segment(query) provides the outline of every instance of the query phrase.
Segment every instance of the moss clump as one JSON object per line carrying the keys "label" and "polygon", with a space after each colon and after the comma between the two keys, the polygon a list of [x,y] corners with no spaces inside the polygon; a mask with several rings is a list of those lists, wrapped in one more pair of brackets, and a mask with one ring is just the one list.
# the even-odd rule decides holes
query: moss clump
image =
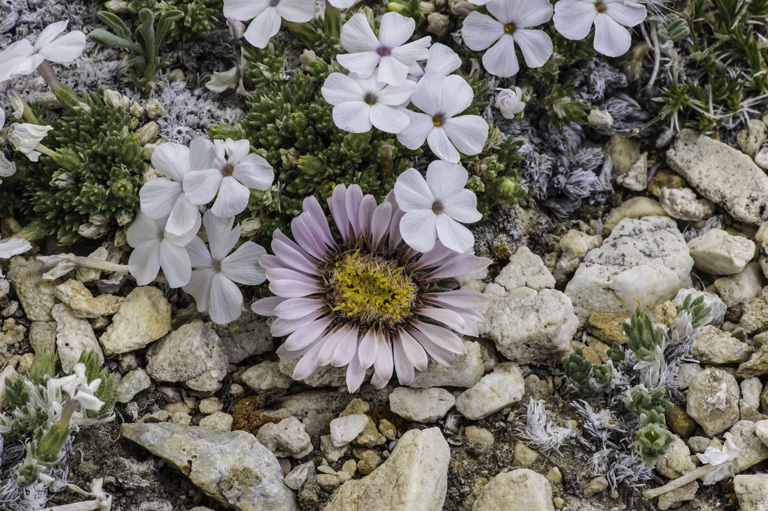
{"label": "moss clump", "polygon": [[142,8],[149,8],[157,20],[164,14],[170,11],[181,11],[183,16],[171,24],[166,38],[168,42],[180,41],[185,42],[194,41],[206,37],[223,18],[223,0],[131,0],[129,4],[130,11],[138,13]]}
{"label": "moss clump", "polygon": [[36,239],[48,235],[56,235],[62,241],[74,241],[81,235],[77,232],[86,224],[97,227],[96,233],[89,233],[90,238],[102,236],[130,220],[139,205],[139,178],[146,168],[136,136],[129,129],[130,118],[123,110],[105,105],[102,92],[86,93],[82,99],[82,107],[68,109],[64,115],[52,122],[53,129],[43,141],[44,145],[58,153],[59,158],[43,155],[35,163],[23,156],[15,158],[18,172],[8,180],[14,183],[19,209],[32,223],[25,228],[29,238]]}

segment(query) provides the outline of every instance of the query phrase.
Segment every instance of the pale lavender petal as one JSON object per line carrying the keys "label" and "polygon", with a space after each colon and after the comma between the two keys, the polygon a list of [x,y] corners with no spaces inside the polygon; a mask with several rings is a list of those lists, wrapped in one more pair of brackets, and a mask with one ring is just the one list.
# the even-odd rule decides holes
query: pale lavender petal
{"label": "pale lavender petal", "polygon": [[[436,127],[430,131],[427,140],[429,147],[438,158],[454,163],[458,163],[460,159],[460,154],[446,133],[442,125],[441,127]],[[446,122],[443,126],[447,126]]]}
{"label": "pale lavender petal", "polygon": [[328,250],[327,246],[320,241],[316,236],[314,230],[308,225],[302,214],[291,221],[291,229],[296,240],[302,249],[317,259],[323,259]]}
{"label": "pale lavender petal", "polygon": [[331,364],[335,367],[342,367],[350,363],[356,356],[358,344],[358,336],[359,332],[356,326],[346,327],[343,339],[340,340],[332,355]]}
{"label": "pale lavender petal", "polygon": [[359,208],[363,198],[363,194],[359,185],[353,184],[348,187],[345,196],[345,203],[347,216],[349,219],[351,226],[351,233],[355,235],[359,235],[361,230],[357,222]]}
{"label": "pale lavender petal", "polygon": [[153,219],[157,219],[165,217],[169,215],[177,200],[179,195],[183,193],[181,183],[171,181],[164,178],[158,178],[145,183],[141,188],[139,192],[141,211],[147,216]]}
{"label": "pale lavender petal", "polygon": [[417,314],[421,315],[444,324],[453,329],[458,330],[463,330],[467,324],[463,317],[457,313],[449,309],[428,307],[423,307],[417,311]]}
{"label": "pale lavender petal", "polygon": [[323,290],[318,284],[304,280],[293,280],[283,279],[276,281],[269,279],[269,269],[267,272],[267,277],[270,281],[269,288],[276,295],[287,298],[303,297],[317,293]]}
{"label": "pale lavender petal", "polygon": [[518,29],[515,34],[515,40],[520,47],[527,66],[531,68],[537,68],[543,66],[549,59],[553,52],[553,44],[548,34],[541,30],[522,29]]}
{"label": "pale lavender petal", "polygon": [[281,347],[290,351],[300,351],[307,348],[320,339],[331,322],[330,318],[326,316],[318,319],[298,329],[288,336],[285,343]]}
{"label": "pale lavender petal", "polygon": [[181,144],[167,142],[162,144],[153,151],[151,158],[152,165],[161,173],[175,181],[181,183],[184,177],[190,171],[190,149]]}
{"label": "pale lavender petal", "polygon": [[435,200],[440,202],[444,210],[446,205],[450,203],[454,196],[464,189],[468,179],[468,173],[462,165],[436,160],[429,164],[426,175],[426,182]]}
{"label": "pale lavender petal", "polygon": [[379,32],[379,40],[382,44],[390,49],[402,45],[408,41],[413,34],[415,29],[415,19],[404,16],[394,12],[387,12],[381,18]]}
{"label": "pale lavender petal", "polygon": [[216,169],[205,169],[207,170],[191,171],[185,175],[183,181],[183,188],[188,200],[194,204],[202,205],[207,204],[216,196],[222,181],[223,177],[220,170]]}
{"label": "pale lavender petal", "polygon": [[240,227],[238,224],[233,230],[234,217],[219,217],[210,210],[203,215],[203,222],[208,239],[211,254],[214,260],[220,261],[225,258],[240,238]]}
{"label": "pale lavender petal", "polygon": [[323,339],[320,339],[305,353],[294,368],[292,376],[293,380],[302,380],[310,376],[318,367],[318,354],[324,347],[325,343]]}
{"label": "pale lavender petal", "polygon": [[449,200],[443,203],[443,213],[457,221],[464,223],[470,223],[479,221],[483,215],[477,210],[477,196],[471,191],[466,189],[462,189]]}
{"label": "pale lavender petal", "polygon": [[188,284],[182,287],[183,290],[193,296],[197,305],[198,312],[204,312],[208,311],[210,303],[210,291],[211,283],[214,273],[211,269],[195,270],[192,273]]}
{"label": "pale lavender petal", "polygon": [[456,149],[466,155],[474,155],[481,152],[488,137],[489,127],[487,123],[482,117],[474,115],[464,115],[446,120],[442,127],[447,135],[450,141]]}
{"label": "pale lavender petal", "polygon": [[476,308],[481,306],[486,302],[487,298],[481,293],[473,290],[465,289],[458,289],[449,291],[437,293],[428,293],[423,295],[424,300],[440,305],[449,307],[472,308]]}
{"label": "pale lavender petal", "polygon": [[304,199],[303,204],[304,213],[301,214],[309,226],[320,236],[322,243],[331,248],[335,248],[336,244],[329,227],[326,216],[317,200],[313,195]]}
{"label": "pale lavender petal", "polygon": [[190,170],[194,171],[218,168],[225,163],[218,160],[217,153],[213,143],[209,140],[203,137],[199,137],[192,140],[189,147],[189,160]]}
{"label": "pale lavender petal", "polygon": [[210,211],[215,215],[224,218],[229,217],[233,217],[245,210],[249,202],[250,194],[249,188],[242,184],[233,176],[227,176],[222,179],[218,195]]}
{"label": "pale lavender petal", "polygon": [[418,83],[411,96],[411,102],[418,108],[430,117],[442,111],[441,101],[443,84],[445,77],[436,73],[426,73]]}
{"label": "pale lavender petal", "polygon": [[[270,332],[275,337],[279,337],[288,335],[313,323],[326,312],[317,310],[297,319],[290,319],[278,318],[274,320],[270,326]],[[287,349],[294,350],[298,348],[292,346]]]}
{"label": "pale lavender petal", "polygon": [[417,329],[413,328],[409,332],[422,347],[431,358],[441,365],[446,366],[450,366],[455,359],[456,354],[447,349],[438,342],[434,341],[427,335],[426,335]]}
{"label": "pale lavender petal", "polygon": [[211,268],[213,265],[213,260],[208,249],[203,241],[199,237],[195,236],[185,247],[189,255],[191,265],[195,268]]}
{"label": "pale lavender petal", "polygon": [[595,29],[594,48],[597,52],[610,57],[617,57],[625,54],[629,49],[631,45],[631,36],[629,31],[612,18],[606,14],[598,14],[595,20]]}
{"label": "pale lavender petal", "polygon": [[328,206],[335,224],[339,230],[343,240],[348,241],[350,230],[349,219],[346,212],[345,196],[346,194],[346,186],[342,184],[335,186],[332,195],[328,199]]}
{"label": "pale lavender petal", "polygon": [[474,237],[471,231],[445,214],[441,214],[437,216],[436,224],[438,239],[447,247],[461,253],[469,252],[472,248],[474,244]]}
{"label": "pale lavender petal", "polygon": [[140,286],[150,284],[156,277],[160,268],[160,258],[159,254],[160,240],[150,240],[134,248],[129,258],[129,271],[135,277],[137,282]]}
{"label": "pale lavender petal", "polygon": [[352,393],[356,392],[360,387],[365,378],[366,370],[360,363],[356,355],[347,367],[346,377],[348,392]]}
{"label": "pale lavender petal", "polygon": [[331,362],[333,355],[339,343],[343,341],[346,333],[346,329],[342,327],[338,327],[331,330],[327,333],[323,342],[324,345],[322,350],[317,355],[317,360],[318,366],[326,366]]}
{"label": "pale lavender petal", "polygon": [[594,3],[581,0],[560,0],[555,4],[554,9],[555,13],[553,19],[556,30],[567,39],[574,40],[582,40],[587,37],[598,13],[595,8]]}
{"label": "pale lavender petal", "polygon": [[272,250],[283,266],[297,270],[311,275],[317,273],[317,267],[311,262],[306,254],[297,246],[293,246],[277,239],[273,239],[272,244]]}
{"label": "pale lavender petal", "polygon": [[[460,354],[464,352],[464,346],[460,338],[455,334],[449,330],[443,327],[419,321],[415,321],[412,323],[415,328],[412,333],[420,331],[434,343],[438,345],[443,349],[456,354]],[[424,347],[422,339],[417,338]]]}
{"label": "pale lavender petal", "polygon": [[[410,168],[403,172],[397,179],[394,188],[394,196],[398,206],[402,211],[406,212],[416,211],[426,209],[431,210],[435,199],[427,182],[419,171],[414,168]],[[466,183],[466,179],[461,187]]]}
{"label": "pale lavender petal", "polygon": [[336,59],[342,66],[363,78],[370,77],[374,72],[381,58],[375,51],[365,51],[357,53],[340,54],[336,56]]}
{"label": "pale lavender petal", "polygon": [[504,35],[504,25],[490,16],[473,11],[465,18],[462,29],[462,36],[467,47],[474,51],[482,51],[488,48],[500,38]]}
{"label": "pale lavender petal", "polygon": [[255,154],[250,154],[234,167],[232,175],[238,181],[249,188],[260,190],[267,190],[271,186],[274,179],[274,171],[270,164],[260,156]]}
{"label": "pale lavender petal", "polygon": [[426,140],[429,134],[434,128],[432,116],[408,110],[404,110],[410,119],[410,125],[396,135],[399,142],[409,149],[414,150],[421,148]]}
{"label": "pale lavender petal", "polygon": [[365,195],[360,205],[358,216],[358,225],[361,232],[370,233],[372,217],[377,205],[376,200],[372,195]]}
{"label": "pale lavender petal", "polygon": [[371,228],[371,243],[375,246],[379,244],[382,241],[389,230],[392,213],[392,205],[385,202],[377,206],[372,217]]}
{"label": "pale lavender petal", "polygon": [[421,371],[427,370],[428,362],[428,356],[422,345],[417,341],[414,338],[411,334],[404,330],[399,332],[399,341],[396,339],[396,345],[399,345],[403,353],[412,366]]}
{"label": "pale lavender petal", "polygon": [[172,243],[167,240],[163,240],[160,244],[159,251],[159,262],[165,276],[171,288],[178,288],[187,284],[190,278],[192,268],[190,262],[190,258],[186,249]]}
{"label": "pale lavender petal", "polygon": [[391,379],[393,370],[393,357],[392,348],[389,339],[385,338],[379,341],[381,345],[379,347],[374,365],[374,373],[383,384],[379,388],[383,387]]}
{"label": "pale lavender petal", "polygon": [[290,320],[293,319],[299,319],[324,307],[326,305],[322,300],[314,298],[291,298],[286,300],[282,300],[278,305],[273,308],[273,314],[281,318]]}
{"label": "pale lavender petal", "polygon": [[415,378],[414,367],[408,358],[404,351],[403,345],[400,341],[400,337],[397,337],[393,343],[394,367],[397,375],[398,381],[401,385],[410,385]]}
{"label": "pale lavender petal", "polygon": [[242,294],[237,285],[220,273],[216,273],[212,278],[211,283],[210,302],[209,315],[212,321],[218,324],[226,324],[236,319],[240,316],[243,305],[243,299]]}
{"label": "pale lavender petal", "polygon": [[287,299],[280,297],[274,296],[270,297],[263,298],[253,303],[251,307],[254,313],[264,316],[275,316],[274,310],[282,303]]}
{"label": "pale lavender petal", "polygon": [[234,252],[230,255],[221,260],[221,272],[230,279],[237,283],[247,285],[258,285],[265,281],[266,277],[263,269],[259,263],[259,259],[260,255],[265,254],[264,248],[253,242],[247,241]]}
{"label": "pale lavender petal", "polygon": [[403,216],[400,222],[400,233],[404,241],[415,250],[419,252],[426,252],[431,250],[434,246],[437,234],[436,227],[436,215],[430,210],[420,210],[407,213]]}
{"label": "pale lavender petal", "polygon": [[363,334],[357,351],[359,360],[363,367],[366,369],[372,366],[376,359],[379,348],[380,340],[380,336],[371,328]]}
{"label": "pale lavender petal", "polygon": [[182,193],[175,202],[167,223],[165,227],[166,231],[173,235],[178,239],[187,239],[190,233],[196,234],[199,229],[201,222],[200,212],[198,207],[187,200],[185,195]]}
{"label": "pale lavender petal", "polygon": [[343,47],[349,52],[375,51],[379,47],[379,42],[369,24],[365,15],[361,13],[357,13],[350,18],[342,27],[340,41]]}
{"label": "pale lavender petal", "polygon": [[441,279],[460,276],[471,275],[480,272],[492,263],[492,260],[475,256],[471,254],[458,254],[450,259],[438,268],[432,271],[429,275],[429,279]]}

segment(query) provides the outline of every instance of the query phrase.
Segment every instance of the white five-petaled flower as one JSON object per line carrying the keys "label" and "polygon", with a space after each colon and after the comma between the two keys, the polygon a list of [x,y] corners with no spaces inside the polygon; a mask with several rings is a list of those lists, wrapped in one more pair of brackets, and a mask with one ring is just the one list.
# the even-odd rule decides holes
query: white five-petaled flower
{"label": "white five-petaled flower", "polygon": [[183,181],[183,190],[187,198],[191,203],[200,205],[207,204],[217,197],[211,209],[214,215],[224,218],[237,215],[247,207],[250,196],[249,188],[265,190],[271,186],[275,175],[270,164],[259,155],[249,154],[250,145],[248,140],[216,140],[212,143],[206,139],[201,140],[195,148],[190,148],[195,152],[189,156],[195,159],[195,166],[199,169],[185,174]]}
{"label": "white five-petaled flower", "polygon": [[47,26],[38,36],[34,45],[25,39],[15,42],[0,53],[0,82],[6,81],[16,77],[31,74],[45,60],[52,62],[63,64],[72,62],[82,54],[87,39],[82,31],[73,31],[61,37],[57,37],[66,29],[69,20],[63,20]]}
{"label": "white five-petaled flower", "polygon": [[515,115],[523,111],[526,105],[526,103],[522,101],[523,97],[520,87],[515,87],[514,90],[510,89],[503,89],[499,91],[496,100],[496,106],[500,111],[503,117],[509,119],[513,119]]}
{"label": "white five-petaled flower", "polygon": [[24,153],[32,162],[37,162],[41,153],[34,150],[53,128],[52,126],[32,124],[28,123],[16,123],[11,126],[8,136],[9,140],[19,152]]}
{"label": "white five-petaled flower", "polygon": [[327,0],[334,8],[345,10],[351,7],[360,0]]}
{"label": "white five-petaled flower", "polygon": [[561,0],[555,4],[554,25],[558,32],[568,39],[579,40],[586,38],[593,24],[595,28],[594,48],[597,52],[610,57],[617,57],[626,53],[631,45],[631,35],[625,27],[633,27],[641,23],[647,16],[647,8],[633,0]]}
{"label": "white five-petaled flower", "polygon": [[248,42],[258,48],[264,48],[272,37],[279,31],[282,18],[289,22],[300,23],[308,22],[314,17],[315,7],[315,0],[224,0],[223,12],[225,17],[243,21],[252,20],[243,36]]}
{"label": "white five-petaled flower", "polygon": [[461,253],[470,251],[474,243],[474,235],[459,222],[475,222],[483,218],[477,209],[477,199],[473,192],[464,188],[468,178],[468,173],[461,165],[440,161],[433,161],[428,167],[425,180],[419,171],[413,168],[407,170],[400,175],[395,183],[394,194],[398,206],[405,214],[400,221],[400,233],[406,243],[418,252],[427,252],[433,249],[438,238],[445,247]]}
{"label": "white five-petaled flower", "polygon": [[355,14],[341,29],[341,44],[350,53],[337,55],[337,61],[347,69],[363,78],[367,78],[375,74],[377,81],[401,87],[406,80],[410,66],[421,60],[427,59],[429,55],[427,48],[430,43],[430,37],[426,36],[418,40],[405,44],[413,34],[415,27],[415,20],[393,12],[382,15],[378,39],[370,26],[365,15],[361,13]]}
{"label": "white five-petaled flower", "polygon": [[80,403],[81,407],[86,410],[99,411],[105,403],[95,396],[102,379],[95,379],[89,384],[85,373],[87,369],[83,363],[78,363],[73,366],[73,373],[63,378],[59,379],[60,388],[76,401]]}
{"label": "white five-petaled flower", "polygon": [[410,125],[397,135],[400,142],[409,149],[418,149],[427,141],[431,150],[438,158],[457,164],[460,158],[459,151],[467,155],[479,154],[488,138],[488,124],[480,116],[474,115],[456,116],[471,105],[474,97],[472,87],[462,78],[456,75],[444,76],[438,73],[426,73],[417,85],[411,97],[411,102],[424,113],[405,111],[411,119]]}
{"label": "white five-petaled flower", "polygon": [[196,166],[205,158],[207,150],[205,139],[197,138],[192,141],[190,148],[176,143],[165,143],[156,148],[153,153],[151,159],[153,166],[161,173],[169,178],[160,178],[149,181],[140,188],[141,211],[151,219],[169,218],[165,227],[166,231],[177,236],[184,236],[192,230],[196,232],[200,225],[200,215],[198,206],[189,201],[183,190],[183,178],[192,170],[205,170]]}
{"label": "white five-petaled flower", "polygon": [[183,236],[177,236],[170,233],[163,228],[167,223],[167,218],[154,220],[139,211],[131,224],[126,230],[126,235],[129,245],[134,248],[129,258],[129,269],[139,285],[146,285],[153,281],[161,268],[170,286],[176,288],[186,285],[189,281],[191,273],[190,258],[185,248],[195,236],[200,225],[199,216],[195,228]]}
{"label": "white five-petaled flower", "polygon": [[412,64],[409,68],[409,74],[408,78],[413,81],[418,82],[427,72],[448,75],[457,70],[461,65],[461,59],[452,49],[440,43],[435,43],[429,49],[429,55],[424,69],[417,63]]}
{"label": "white five-petaled flower", "polygon": [[194,297],[200,312],[208,312],[214,323],[225,324],[237,319],[243,309],[243,296],[236,283],[247,285],[258,285],[266,280],[265,273],[258,261],[260,255],[266,253],[265,249],[259,245],[249,241],[245,242],[233,253],[229,254],[240,238],[241,228],[239,224],[233,228],[234,217],[220,218],[207,211],[202,219],[208,239],[210,251],[199,237],[195,237],[187,247],[194,270],[188,284],[182,288]]}
{"label": "white five-petaled flower", "polygon": [[395,134],[400,132],[411,123],[403,105],[408,103],[415,86],[413,82],[407,81],[401,86],[397,87],[378,82],[375,77],[361,78],[354,75],[345,75],[341,73],[332,73],[326,80],[321,90],[326,101],[334,107],[332,113],[334,122],[340,129],[354,133],[364,133],[369,131],[372,125],[382,131]]}
{"label": "white five-petaled flower", "polygon": [[467,46],[476,52],[490,48],[484,55],[482,61],[486,70],[495,76],[506,77],[515,75],[519,70],[519,65],[515,50],[515,42],[519,45],[527,66],[533,68],[542,67],[553,53],[553,45],[551,39],[544,31],[530,29],[549,21],[552,17],[553,9],[548,0],[490,0],[485,6],[496,19],[475,11],[471,12],[464,21],[462,35]]}

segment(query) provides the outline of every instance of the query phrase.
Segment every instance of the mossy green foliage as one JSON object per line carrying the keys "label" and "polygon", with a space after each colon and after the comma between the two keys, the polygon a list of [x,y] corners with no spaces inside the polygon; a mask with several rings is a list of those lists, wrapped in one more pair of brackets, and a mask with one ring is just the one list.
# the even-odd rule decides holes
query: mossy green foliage
{"label": "mossy green foliage", "polygon": [[710,312],[710,308],[704,304],[703,297],[702,295],[697,298],[692,300],[692,295],[687,295],[680,307],[677,307],[677,312],[678,316],[682,311],[688,312],[691,316],[691,325],[694,329],[701,325],[703,321]]}
{"label": "mossy green foliage", "polygon": [[151,10],[157,19],[171,11],[180,11],[183,15],[171,23],[167,35],[167,42],[174,42],[178,41],[189,42],[204,38],[210,33],[223,18],[223,0],[131,0],[129,4],[130,11],[138,13],[143,8]]}
{"label": "mossy green foliage", "polygon": [[578,348],[567,357],[563,357],[562,361],[564,368],[565,375],[570,378],[579,385],[583,386],[588,383],[592,366],[591,362],[584,357],[582,349]]}
{"label": "mossy green foliage", "polygon": [[613,343],[610,348],[606,352],[607,356],[610,358],[614,365],[617,365],[623,361],[624,361],[626,355],[624,350],[619,343]]}
{"label": "mossy green foliage", "polygon": [[41,155],[38,162],[33,162],[22,156],[15,158],[18,173],[4,181],[3,186],[12,183],[20,211],[32,222],[25,229],[29,237],[37,239],[46,235],[55,235],[62,239],[73,240],[79,238],[78,229],[93,215],[99,214],[114,225],[119,214],[133,214],[139,205],[139,176],[145,171],[146,165],[141,155],[141,148],[134,135],[129,130],[129,116],[121,110],[104,104],[102,91],[84,94],[82,101],[86,107],[70,109],[61,117],[52,122],[53,129],[43,141],[44,145],[58,153],[60,158]]}
{"label": "mossy green foliage", "polygon": [[667,410],[673,408],[673,403],[666,399],[666,389],[664,388],[648,391],[641,387],[631,389],[630,393],[631,401],[628,406],[631,411],[639,415],[646,414],[653,410],[662,415]]}
{"label": "mossy green foliage", "polygon": [[85,374],[89,384],[96,379],[100,379],[101,381],[98,388],[94,394],[97,398],[105,403],[99,411],[87,411],[88,417],[99,419],[106,419],[111,413],[117,401],[116,383],[114,374],[106,369],[100,369],[100,362],[98,354],[92,350],[82,353],[78,361],[84,364],[86,368]]}
{"label": "mossy green foliage", "polygon": [[665,415],[652,410],[645,414],[641,415],[640,422],[636,435],[636,441],[637,447],[645,463],[650,466],[655,466],[658,458],[666,452],[670,445],[674,440],[674,436],[666,427]]}
{"label": "mossy green foliage", "polygon": [[629,322],[623,324],[623,330],[627,338],[627,345],[635,354],[638,360],[649,362],[654,360],[656,347],[661,345],[662,341],[662,333],[654,327],[651,320],[649,312],[638,304]]}

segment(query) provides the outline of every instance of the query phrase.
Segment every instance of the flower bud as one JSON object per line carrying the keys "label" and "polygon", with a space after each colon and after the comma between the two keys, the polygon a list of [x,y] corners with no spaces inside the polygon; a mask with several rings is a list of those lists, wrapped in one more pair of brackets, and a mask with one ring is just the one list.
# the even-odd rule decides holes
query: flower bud
{"label": "flower bud", "polygon": [[155,140],[158,136],[159,128],[156,122],[150,121],[135,132],[136,137],[139,144],[143,146],[144,145]]}
{"label": "flower bud", "polygon": [[72,175],[65,171],[65,170],[61,168],[53,172],[49,185],[55,188],[60,189],[65,189],[74,184],[75,180]]}
{"label": "flower bud", "polygon": [[17,94],[10,94],[10,101],[13,108],[13,116],[18,119],[22,119],[26,104],[23,98]]}
{"label": "flower bud", "polygon": [[109,229],[107,225],[102,226],[98,226],[90,222],[85,223],[80,225],[78,229],[78,234],[84,238],[93,239],[97,239],[102,237],[108,233]]}
{"label": "flower bud", "polygon": [[147,114],[150,119],[154,119],[162,115],[163,115],[164,111],[162,106],[158,100],[153,98],[148,100],[145,106],[145,110]]}
{"label": "flower bud", "polygon": [[526,103],[522,101],[523,96],[521,88],[516,86],[514,90],[508,89],[503,89],[498,93],[496,101],[496,106],[500,111],[503,117],[508,119],[512,119],[525,108]]}
{"label": "flower bud", "polygon": [[186,82],[186,77],[182,69],[177,68],[170,71],[167,75],[167,79],[172,82],[177,81]]}
{"label": "flower bud", "polygon": [[113,90],[105,89],[103,95],[105,103],[109,106],[115,108],[120,109],[125,111],[129,108],[130,104],[130,100],[125,96]]}
{"label": "flower bud", "polygon": [[315,52],[311,50],[306,50],[306,48],[300,57],[300,63],[303,68],[307,69],[317,60],[317,56]]}
{"label": "flower bud", "polygon": [[261,228],[262,224],[261,219],[257,218],[249,218],[244,220],[241,224],[241,237],[249,238],[257,234]]}
{"label": "flower bud", "polygon": [[124,0],[110,0],[105,3],[105,8],[114,13],[124,13],[130,11],[130,6],[128,2]]}
{"label": "flower bud", "polygon": [[227,17],[227,23],[228,29],[232,37],[237,40],[241,39],[246,29],[246,25],[237,19],[232,17]]}
{"label": "flower bud", "polygon": [[612,126],[614,121],[612,117],[609,112],[597,109],[590,110],[588,117],[588,121],[590,125],[598,127],[605,127]]}
{"label": "flower bud", "polygon": [[235,66],[228,70],[221,72],[214,72],[210,80],[205,85],[206,88],[214,92],[221,93],[229,89],[234,89],[239,85],[240,73],[239,67]]}
{"label": "flower bud", "polygon": [[143,107],[137,103],[133,103],[131,106],[129,111],[132,116],[136,118],[139,118],[144,115],[145,111],[144,107]]}
{"label": "flower bud", "polygon": [[118,225],[124,226],[133,220],[134,216],[133,212],[125,210],[121,210],[118,214],[116,218]]}

